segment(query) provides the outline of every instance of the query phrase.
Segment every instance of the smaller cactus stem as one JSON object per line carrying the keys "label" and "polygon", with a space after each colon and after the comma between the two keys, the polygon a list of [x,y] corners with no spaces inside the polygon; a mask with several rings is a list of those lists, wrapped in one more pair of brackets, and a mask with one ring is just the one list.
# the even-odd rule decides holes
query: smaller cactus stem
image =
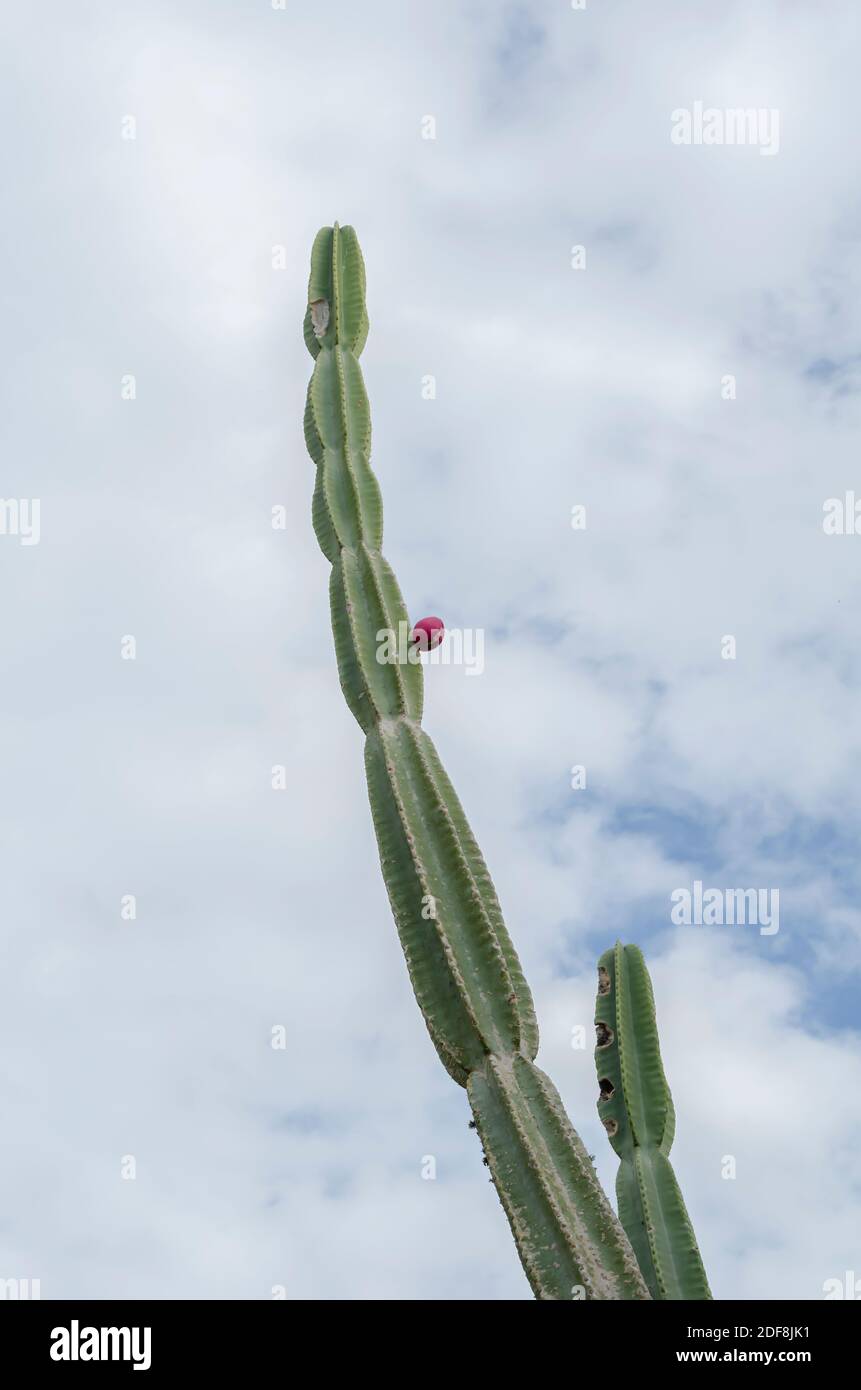
{"label": "smaller cactus stem", "polygon": [[706,1300],[712,1298],[692,1226],[668,1156],[674,1135],[675,1117],[672,1099],[662,1064],[651,981],[640,948],[619,942],[599,959],[595,1023],[596,1029],[595,1057],[599,1087],[598,1112],[620,1162],[616,1185],[618,1211],[652,1298],[664,1300]]}

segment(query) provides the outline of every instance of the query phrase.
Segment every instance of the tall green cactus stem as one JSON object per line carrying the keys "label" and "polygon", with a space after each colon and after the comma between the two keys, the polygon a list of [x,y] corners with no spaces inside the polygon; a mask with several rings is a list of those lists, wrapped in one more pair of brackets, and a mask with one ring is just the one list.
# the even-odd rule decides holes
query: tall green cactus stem
{"label": "tall green cactus stem", "polygon": [[671,1095],[662,1065],[651,981],[640,948],[619,942],[599,959],[595,1056],[599,1082],[598,1111],[620,1163],[616,1186],[619,1217],[629,1237],[652,1297],[665,1300],[707,1300],[711,1295],[691,1223],[668,1156],[674,1135],[675,1116]]}
{"label": "tall green cactus stem", "polygon": [[343,694],[365,734],[367,780],[382,869],[415,994],[439,1057],[453,1078],[466,1088],[492,1177],[509,1220],[524,1269],[537,1298],[647,1299],[649,1295],[631,1248],[550,1080],[534,1064],[539,1036],[531,996],[506,928],[487,868],[430,738],[421,728],[423,673],[420,663],[378,661],[381,632],[398,633],[408,617],[394,574],[381,555],[382,509],[379,487],[369,464],[371,430],[369,409],[358,359],[368,332],[363,261],[354,230],[337,226],[322,229],[314,242],[304,336],[315,362],[305,413],[306,442],[317,469],[312,515],[320,546],[332,565],[330,596],[335,649]]}

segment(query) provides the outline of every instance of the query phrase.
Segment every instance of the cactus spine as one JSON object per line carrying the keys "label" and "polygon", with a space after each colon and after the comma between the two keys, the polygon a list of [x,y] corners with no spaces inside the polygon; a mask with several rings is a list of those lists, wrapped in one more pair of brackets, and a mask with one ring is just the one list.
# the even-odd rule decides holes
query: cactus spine
{"label": "cactus spine", "polygon": [[595,1056],[599,1082],[598,1110],[620,1162],[616,1187],[619,1217],[629,1237],[652,1297],[667,1300],[703,1300],[712,1298],[694,1234],[668,1155],[674,1137],[675,1113],[661,1059],[652,985],[640,948],[619,942],[599,959]]}
{"label": "cactus spine", "polygon": [[431,740],[422,729],[423,672],[420,663],[377,660],[380,632],[397,632],[408,616],[395,576],[381,554],[382,508],[379,487],[370,466],[371,417],[358,359],[368,333],[363,259],[352,227],[323,228],[314,241],[304,337],[315,362],[305,413],[305,440],[317,470],[312,516],[319,544],[332,565],[330,595],[335,650],[343,694],[364,733],[367,780],[382,869],[414,991],[436,1050],[452,1078],[466,1088],[491,1174],[511,1226],[523,1266],[537,1298],[647,1299],[649,1294],[630,1245],[599,1184],[584,1146],[571,1126],[554,1086],[534,1064],[539,1037],[531,996],[506,928],[487,868]]}

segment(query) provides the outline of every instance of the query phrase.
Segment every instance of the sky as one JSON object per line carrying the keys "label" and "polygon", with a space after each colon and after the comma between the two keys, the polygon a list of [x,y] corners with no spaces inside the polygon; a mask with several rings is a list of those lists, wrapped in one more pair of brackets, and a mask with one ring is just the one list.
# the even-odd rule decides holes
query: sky
{"label": "sky", "polygon": [[[861,207],[857,147],[861,34],[851,0],[612,3],[310,0],[97,0],[82,9],[48,1],[4,9],[2,292],[0,589],[3,593],[0,1032],[0,1279],[39,1279],[42,1298],[527,1299],[531,1296],[459,1089],[440,1066],[411,992],[379,870],[363,777],[362,736],[338,689],[328,614],[328,567],[310,526],[313,471],[300,428],[311,363],[301,334],[313,234],[334,220],[355,225],[367,263],[370,334],[363,358],[386,521],[384,546],[413,616],[484,634],[484,671],[443,663],[426,670],[424,718],[481,843],[536,1002],[547,1070],[611,1193],[617,1164],[598,1119],[591,1037],[597,957],[618,938],[641,945],[652,973],[665,1066],[678,1115],[673,1161],[716,1298],[813,1300],[861,1266],[861,931],[859,846],[861,536],[826,529],[828,501],[861,492]],[[780,929],[671,921],[672,894],[694,886],[778,892]],[[676,143],[677,116],[699,110],[765,112],[761,142]]]}

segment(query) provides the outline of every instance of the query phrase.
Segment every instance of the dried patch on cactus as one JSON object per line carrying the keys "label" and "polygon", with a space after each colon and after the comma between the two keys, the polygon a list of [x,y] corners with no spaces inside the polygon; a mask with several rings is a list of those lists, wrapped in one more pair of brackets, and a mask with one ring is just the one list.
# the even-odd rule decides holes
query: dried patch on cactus
{"label": "dried patch on cactus", "polygon": [[615,1092],[615,1088],[609,1078],[604,1077],[599,1079],[600,1100],[603,1101],[611,1099]]}
{"label": "dried patch on cactus", "polygon": [[605,967],[598,967],[598,994],[603,996],[609,994],[611,986],[610,976]]}
{"label": "dried patch on cactus", "polygon": [[325,299],[315,300],[310,304],[311,322],[312,328],[318,340],[323,338],[328,328],[330,317],[329,302]]}
{"label": "dried patch on cactus", "polygon": [[610,1046],[614,1040],[614,1032],[602,1021],[595,1022],[596,1038],[596,1044],[598,1048],[604,1048]]}
{"label": "dried patch on cactus", "polygon": [[614,1119],[608,1119],[603,1121],[604,1126],[609,1136],[614,1137],[618,1130],[618,1122]]}

